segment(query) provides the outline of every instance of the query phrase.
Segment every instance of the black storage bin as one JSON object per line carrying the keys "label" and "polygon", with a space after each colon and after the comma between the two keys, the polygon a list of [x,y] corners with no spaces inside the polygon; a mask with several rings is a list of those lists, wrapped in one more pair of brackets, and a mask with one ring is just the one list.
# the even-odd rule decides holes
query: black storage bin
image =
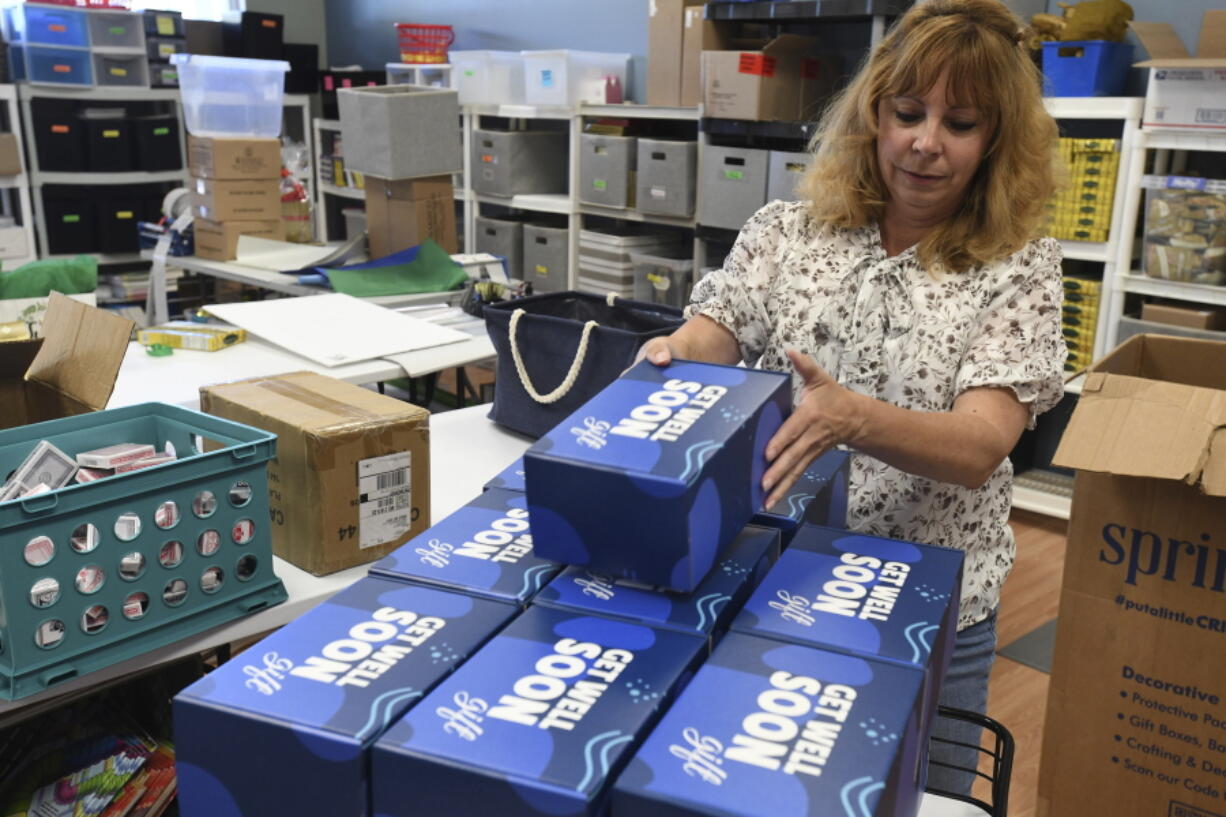
{"label": "black storage bin", "polygon": [[377,85],[382,85],[386,83],[386,71],[350,70],[328,70],[320,73],[322,114],[325,119],[334,120],[339,119],[339,115],[336,91],[341,88],[358,87]]}
{"label": "black storage bin", "polygon": [[78,120],[72,103],[59,100],[34,98],[31,102],[35,145],[39,166],[42,171],[81,171],[86,170],[84,124]]}
{"label": "black storage bin", "polygon": [[178,73],[177,66],[172,64],[154,60],[149,60],[149,74],[151,86],[156,88],[179,87]]}
{"label": "black storage bin", "polygon": [[168,62],[175,53],[187,53],[186,38],[182,37],[165,37],[152,35],[146,37],[147,56],[150,61]]}
{"label": "black storage bin", "polygon": [[136,147],[136,166],[138,170],[153,171],[165,171],[183,169],[183,162],[180,146],[180,135],[178,121],[174,115],[159,115],[132,118],[131,122],[134,142]]}
{"label": "black storage bin", "polygon": [[96,227],[96,246],[99,252],[108,253],[136,253],[139,249],[137,222],[141,219],[144,203],[138,198],[131,199],[114,197],[111,191],[101,191],[93,203]]}
{"label": "black storage bin", "polygon": [[284,59],[290,63],[290,71],[286,74],[285,87],[286,93],[297,94],[309,94],[318,92],[320,87],[319,62],[319,46],[314,44],[284,43]]}
{"label": "black storage bin", "polygon": [[48,252],[53,255],[97,252],[94,203],[84,199],[55,198],[44,198],[44,209],[48,243]]}
{"label": "black storage bin", "polygon": [[96,119],[82,119],[86,137],[87,168],[92,172],[118,172],[131,171],[134,166],[132,127],[131,120],[126,117]]}
{"label": "black storage bin", "polygon": [[225,47],[224,25],[220,22],[209,20],[190,20],[184,20],[184,33],[186,41],[187,53],[197,55],[225,56],[227,53]]}
{"label": "black storage bin", "polygon": [[225,48],[227,55],[246,58],[279,60],[283,58],[284,31],[284,19],[283,15],[244,11],[239,22],[223,24]]}
{"label": "black storage bin", "polygon": [[179,11],[159,10],[145,10],[144,15],[145,31],[148,36],[173,37],[181,37],[185,35],[184,21]]}

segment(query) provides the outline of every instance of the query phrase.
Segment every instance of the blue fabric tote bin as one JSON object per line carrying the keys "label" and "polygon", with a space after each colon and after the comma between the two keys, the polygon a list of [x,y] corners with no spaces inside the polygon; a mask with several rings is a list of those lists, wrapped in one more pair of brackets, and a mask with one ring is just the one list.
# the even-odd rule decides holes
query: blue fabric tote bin
{"label": "blue fabric tote bin", "polygon": [[69,455],[125,442],[149,443],[162,452],[171,446],[179,458],[168,463],[0,503],[0,656],[0,698],[17,699],[286,600],[285,588],[273,572],[266,464],[275,454],[275,434],[176,406],[153,403],[90,413],[0,431],[0,476],[18,467],[42,439]]}
{"label": "blue fabric tote bin", "polygon": [[1131,55],[1131,45],[1106,41],[1043,42],[1042,63],[1045,79],[1045,95],[1059,97],[1119,96],[1123,93]]}

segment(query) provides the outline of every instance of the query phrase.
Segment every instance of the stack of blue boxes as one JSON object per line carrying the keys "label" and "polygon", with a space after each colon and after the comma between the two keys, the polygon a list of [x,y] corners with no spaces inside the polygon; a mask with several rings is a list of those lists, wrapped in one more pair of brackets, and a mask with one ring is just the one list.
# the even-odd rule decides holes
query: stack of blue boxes
{"label": "stack of blue boxes", "polygon": [[[668,367],[636,366],[530,448],[471,502],[372,566],[370,576],[270,638],[183,692],[176,701],[176,733],[183,773],[180,792],[184,816],[289,813],[432,817],[439,815],[756,815],[845,813],[857,815],[914,815],[924,783],[925,741],[956,623],[961,553],[846,533],[849,456],[836,450],[816,460],[789,497],[761,512],[765,446],[790,411],[790,377],[742,368],[679,362]],[[263,764],[225,746],[277,748]]]}

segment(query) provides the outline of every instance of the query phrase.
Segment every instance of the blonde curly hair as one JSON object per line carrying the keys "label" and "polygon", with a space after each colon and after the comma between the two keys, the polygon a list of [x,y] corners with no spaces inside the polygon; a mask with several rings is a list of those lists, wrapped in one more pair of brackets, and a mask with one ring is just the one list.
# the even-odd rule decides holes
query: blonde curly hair
{"label": "blonde curly hair", "polygon": [[1058,129],[1041,100],[1042,76],[1022,45],[1026,33],[1017,18],[998,0],[928,0],[914,6],[894,24],[848,86],[827,106],[809,147],[815,159],[798,187],[817,222],[845,228],[859,228],[882,217],[888,196],[876,155],[878,101],[900,95],[924,95],[945,74],[949,91],[956,104],[976,107],[986,119],[991,133],[983,159],[957,212],[923,239],[917,249],[921,264],[962,272],[1009,256],[1041,232],[1045,204],[1057,189],[1063,170],[1058,158]]}

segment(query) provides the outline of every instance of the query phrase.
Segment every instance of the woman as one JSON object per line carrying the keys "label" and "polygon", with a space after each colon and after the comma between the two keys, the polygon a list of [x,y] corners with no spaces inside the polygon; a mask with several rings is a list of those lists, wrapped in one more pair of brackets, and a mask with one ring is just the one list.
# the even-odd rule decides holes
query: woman
{"label": "woman", "polygon": [[[1057,128],[1042,106],[1040,76],[1023,47],[1020,23],[998,0],[927,0],[902,16],[824,116],[814,140],[815,160],[802,185],[803,203],[772,202],[748,220],[722,270],[708,274],[695,288],[686,323],[674,335],[649,342],[641,353],[661,366],[674,357],[793,371],[795,411],[769,443],[763,484],[770,504],[780,498],[814,458],[839,444],[853,450],[848,528],[871,534],[961,549],[966,553],[957,647],[941,703],[983,713],[995,643],[995,610],[1016,549],[1009,525],[1012,468],[1007,456],[1026,427],[1061,398],[1065,347],[1059,327],[1062,292],[1059,243],[1037,236],[1054,184]],[[967,792],[972,778],[933,767],[930,785]],[[963,753],[943,760],[974,767],[976,756]],[[957,737],[976,742],[977,728]]]}

